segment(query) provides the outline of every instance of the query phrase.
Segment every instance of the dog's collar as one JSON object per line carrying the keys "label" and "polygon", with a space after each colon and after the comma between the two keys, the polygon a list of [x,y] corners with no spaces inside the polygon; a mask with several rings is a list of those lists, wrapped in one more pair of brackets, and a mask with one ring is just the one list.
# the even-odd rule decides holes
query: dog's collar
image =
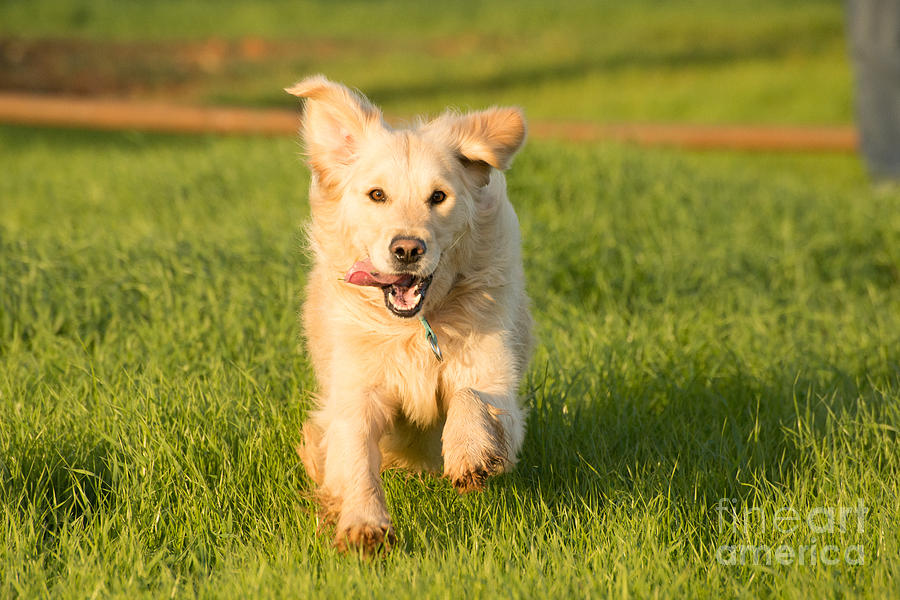
{"label": "dog's collar", "polygon": [[443,361],[441,349],[438,344],[437,336],[424,316],[419,315],[419,319],[425,330],[426,338],[432,350],[439,363]]}

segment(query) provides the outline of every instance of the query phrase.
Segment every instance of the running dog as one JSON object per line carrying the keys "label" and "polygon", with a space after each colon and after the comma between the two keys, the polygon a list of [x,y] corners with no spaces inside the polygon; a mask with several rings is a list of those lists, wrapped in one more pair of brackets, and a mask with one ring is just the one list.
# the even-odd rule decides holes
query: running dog
{"label": "running dog", "polygon": [[304,100],[301,132],[311,173],[309,242],[314,262],[306,288],[303,316],[305,336],[319,386],[316,408],[303,427],[303,440],[298,449],[307,473],[315,483],[325,519],[335,524],[335,547],[372,553],[389,549],[395,538],[380,479],[382,469],[442,472],[461,493],[483,488],[488,477],[513,467],[524,438],[525,414],[516,394],[530,355],[532,340],[528,298],[525,291],[518,220],[507,195],[504,171],[525,140],[526,124],[518,108],[495,108],[464,114],[449,112],[405,129],[393,129],[365,96],[320,76],[312,76],[285,90]]}

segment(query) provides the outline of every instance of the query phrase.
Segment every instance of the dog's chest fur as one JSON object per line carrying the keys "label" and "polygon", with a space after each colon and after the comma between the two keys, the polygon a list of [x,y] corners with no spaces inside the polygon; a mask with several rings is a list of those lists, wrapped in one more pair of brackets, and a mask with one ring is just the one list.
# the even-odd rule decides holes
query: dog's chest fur
{"label": "dog's chest fur", "polygon": [[[378,345],[378,351],[384,359],[380,364],[381,373],[375,375],[387,397],[393,399],[395,411],[401,413],[409,421],[421,427],[426,427],[436,424],[442,417],[441,364],[434,355],[426,338],[424,328],[418,326],[415,331],[398,335],[387,343],[383,339]],[[391,356],[395,356],[399,360],[391,360]]]}

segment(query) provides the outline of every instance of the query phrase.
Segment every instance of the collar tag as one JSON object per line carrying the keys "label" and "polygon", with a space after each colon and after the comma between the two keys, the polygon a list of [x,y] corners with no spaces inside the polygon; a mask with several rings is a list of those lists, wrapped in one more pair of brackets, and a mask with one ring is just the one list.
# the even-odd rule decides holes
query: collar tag
{"label": "collar tag", "polygon": [[441,349],[438,344],[437,336],[424,316],[420,316],[419,319],[425,330],[426,338],[435,356],[439,362],[443,361]]}

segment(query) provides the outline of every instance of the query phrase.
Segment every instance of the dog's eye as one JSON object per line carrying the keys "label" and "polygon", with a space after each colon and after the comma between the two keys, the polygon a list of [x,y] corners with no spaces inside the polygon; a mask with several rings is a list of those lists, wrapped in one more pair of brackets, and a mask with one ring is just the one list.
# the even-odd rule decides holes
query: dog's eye
{"label": "dog's eye", "polygon": [[446,199],[446,195],[443,191],[437,190],[432,193],[429,199],[429,203],[432,205],[440,204],[442,202]]}
{"label": "dog's eye", "polygon": [[386,196],[383,190],[379,188],[373,188],[368,194],[369,198],[375,202],[383,202],[386,200]]}

